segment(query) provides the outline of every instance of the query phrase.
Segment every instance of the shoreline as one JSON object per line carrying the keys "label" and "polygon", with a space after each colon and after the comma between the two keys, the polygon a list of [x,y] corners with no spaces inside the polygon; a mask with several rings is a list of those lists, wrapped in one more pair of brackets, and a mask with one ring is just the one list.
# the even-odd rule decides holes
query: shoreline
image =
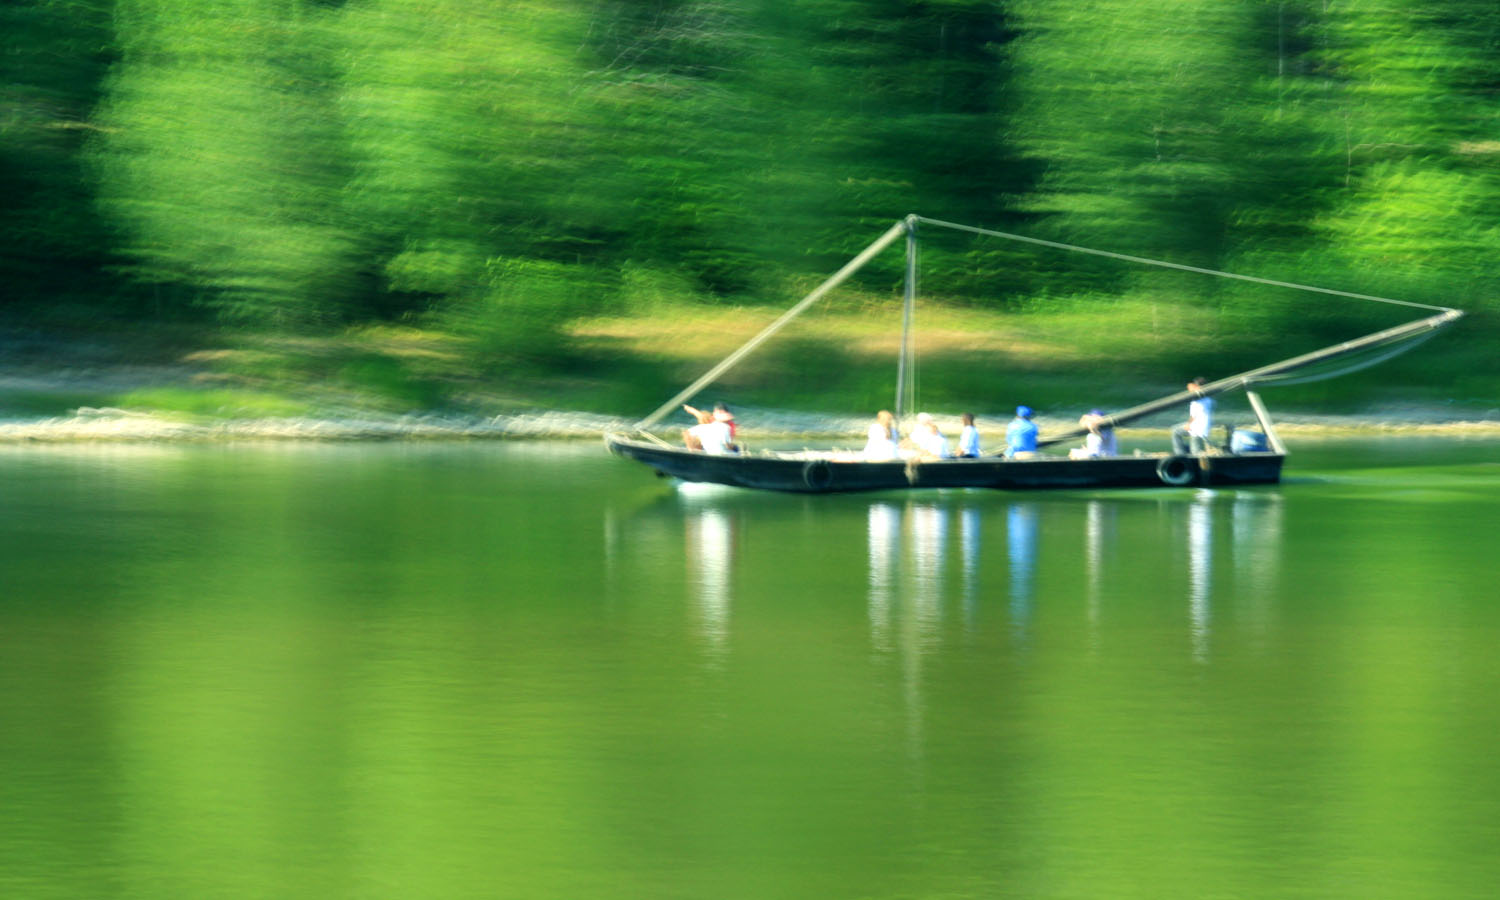
{"label": "shoreline", "polygon": [[[219,443],[241,441],[309,442],[596,439],[607,431],[630,430],[634,420],[597,413],[542,411],[480,417],[434,413],[383,415],[352,413],[345,415],[243,418],[183,416],[108,408],[81,407],[69,415],[30,419],[0,419],[0,446],[109,442]],[[1469,411],[1405,409],[1341,415],[1287,413],[1274,418],[1278,432],[1299,439],[1418,436],[1467,439],[1500,437],[1500,410]],[[866,418],[740,407],[741,429],[755,441],[815,439],[834,444],[862,439]],[[1166,435],[1176,417],[1169,416],[1126,429],[1132,435]],[[1037,417],[1044,432],[1073,426],[1075,416]],[[979,429],[989,442],[1003,441],[1004,423],[989,422]],[[653,430],[670,441],[685,423],[671,423]],[[956,416],[950,430],[956,433]]]}

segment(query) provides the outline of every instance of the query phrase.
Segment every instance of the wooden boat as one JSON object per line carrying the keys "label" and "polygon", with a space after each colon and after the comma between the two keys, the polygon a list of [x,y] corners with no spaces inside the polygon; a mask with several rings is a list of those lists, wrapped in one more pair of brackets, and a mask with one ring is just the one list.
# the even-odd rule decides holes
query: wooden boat
{"label": "wooden boat", "polygon": [[[749,488],[804,493],[825,493],[918,488],[990,488],[1011,490],[1266,484],[1279,482],[1287,452],[1255,387],[1320,380],[1371,366],[1411,348],[1462,317],[1460,310],[1197,268],[913,216],[898,222],[830,278],[757,335],[635,426],[634,431],[606,433],[605,444],[612,453],[643,463],[663,476]],[[930,225],[1143,264],[1306,291],[1434,310],[1436,314],[1333,346],[1244,372],[1102,417],[1097,427],[1116,428],[1190,402],[1197,396],[1208,397],[1243,389],[1259,425],[1243,445],[1234,441],[1198,454],[1150,454],[1081,459],[1044,455],[1018,460],[997,455],[971,459],[919,459],[872,461],[850,452],[776,451],[714,455],[667,443],[649,430],[899,238],[906,237],[906,284],[901,357],[898,366],[895,410],[902,419],[910,392],[909,377],[916,278],[916,238],[918,225]],[[1082,438],[1089,430],[1081,426],[1040,436],[1039,449]]]}
{"label": "wooden boat", "polygon": [[1056,457],[1016,460],[993,457],[915,461],[873,461],[773,451],[715,456],[612,434],[606,438],[610,451],[646,464],[662,475],[684,480],[790,492],[823,493],[917,488],[992,488],[1014,490],[1038,489],[1262,484],[1278,482],[1285,454],[1271,451],[1238,454],[1183,456],[1125,456],[1089,459]]}

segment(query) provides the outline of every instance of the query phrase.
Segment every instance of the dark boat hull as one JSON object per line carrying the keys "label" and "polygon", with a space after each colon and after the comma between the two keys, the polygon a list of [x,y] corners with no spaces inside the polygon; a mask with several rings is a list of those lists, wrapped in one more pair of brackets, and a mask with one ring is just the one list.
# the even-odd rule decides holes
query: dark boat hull
{"label": "dark boat hull", "polygon": [[914,463],[900,461],[874,462],[800,458],[792,455],[713,455],[633,440],[621,435],[606,435],[606,443],[612,453],[644,463],[663,475],[691,481],[797,493],[833,493],[916,488],[987,488],[1013,490],[1126,487],[1138,488],[1201,485],[1221,486],[1278,483],[1285,454],[1268,452],[1192,457],[1127,456],[1077,460],[1053,457],[1014,461],[998,457],[939,460]]}

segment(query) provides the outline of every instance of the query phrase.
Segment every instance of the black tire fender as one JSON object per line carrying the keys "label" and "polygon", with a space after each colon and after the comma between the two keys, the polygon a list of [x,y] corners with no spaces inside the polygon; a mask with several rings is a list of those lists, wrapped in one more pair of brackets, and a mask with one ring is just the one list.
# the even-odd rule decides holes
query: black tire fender
{"label": "black tire fender", "polygon": [[831,466],[828,460],[818,459],[809,461],[804,465],[802,473],[804,484],[809,488],[816,491],[826,490],[831,484],[833,477]]}
{"label": "black tire fender", "polygon": [[1182,456],[1169,456],[1161,460],[1156,467],[1157,476],[1165,484],[1173,486],[1184,486],[1191,483],[1196,476],[1195,467],[1190,458]]}

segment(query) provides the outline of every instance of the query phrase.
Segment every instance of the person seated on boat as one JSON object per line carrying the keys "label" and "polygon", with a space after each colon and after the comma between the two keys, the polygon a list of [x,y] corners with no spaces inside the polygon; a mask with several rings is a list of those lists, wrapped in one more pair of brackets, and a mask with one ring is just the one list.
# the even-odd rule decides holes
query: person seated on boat
{"label": "person seated on boat", "polygon": [[920,413],[917,417],[917,422],[909,436],[915,448],[917,459],[941,459],[950,457],[948,442],[941,433],[933,417],[927,413]]}
{"label": "person seated on boat", "polygon": [[1013,459],[1033,459],[1037,453],[1038,428],[1032,420],[1034,412],[1029,406],[1022,405],[1017,407],[1016,416],[1007,428],[1005,457]]}
{"label": "person seated on boat", "polygon": [[1080,418],[1079,425],[1088,429],[1083,447],[1070,450],[1069,455],[1070,459],[1087,459],[1111,457],[1117,455],[1117,443],[1113,427],[1104,423],[1106,418],[1100,409],[1094,409]]}
{"label": "person seated on boat", "polygon": [[724,423],[728,428],[729,432],[728,451],[737,453],[740,449],[737,440],[737,425],[733,415],[724,402],[716,402],[712,413],[706,413],[684,403],[684,409],[702,423],[705,415],[709,415],[712,421]]}
{"label": "person seated on boat", "polygon": [[1172,434],[1173,453],[1177,455],[1201,455],[1209,449],[1214,405],[1213,397],[1199,395],[1205,383],[1205,378],[1197,377],[1187,383],[1187,390],[1195,395],[1189,406],[1189,422],[1173,427]]}
{"label": "person seated on boat", "polygon": [[876,421],[869,426],[867,442],[862,452],[863,458],[868,461],[887,461],[897,458],[898,448],[894,416],[888,410],[882,410],[877,413]]}
{"label": "person seated on boat", "polygon": [[684,442],[689,449],[701,451],[711,455],[724,455],[730,453],[732,444],[729,427],[726,422],[714,420],[713,414],[688,408],[699,422],[684,431]]}
{"label": "person seated on boat", "polygon": [[737,437],[737,425],[734,416],[725,403],[721,402],[716,402],[713,412],[713,418],[717,421],[725,423],[728,427],[730,436],[730,452],[739,452]]}
{"label": "person seated on boat", "polygon": [[978,458],[981,454],[979,433],[975,424],[975,419],[972,413],[964,412],[960,418],[963,424],[958,441],[958,450],[957,457],[962,458]]}

